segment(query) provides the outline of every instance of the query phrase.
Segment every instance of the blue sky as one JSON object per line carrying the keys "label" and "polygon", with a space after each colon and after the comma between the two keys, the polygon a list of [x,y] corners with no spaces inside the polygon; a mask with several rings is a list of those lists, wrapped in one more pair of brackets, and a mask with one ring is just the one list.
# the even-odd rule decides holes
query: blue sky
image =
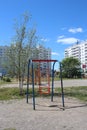
{"label": "blue sky", "polygon": [[78,41],[87,40],[87,0],[0,0],[0,45],[8,45],[12,39],[14,35],[14,19],[19,19],[19,18],[23,13],[27,11],[28,12],[32,15],[32,25],[36,26],[37,34],[39,37],[40,35],[41,41],[44,45],[45,46],[51,48],[52,52],[52,59],[56,59],[60,61],[64,58],[64,49],[76,43],[77,39]]}

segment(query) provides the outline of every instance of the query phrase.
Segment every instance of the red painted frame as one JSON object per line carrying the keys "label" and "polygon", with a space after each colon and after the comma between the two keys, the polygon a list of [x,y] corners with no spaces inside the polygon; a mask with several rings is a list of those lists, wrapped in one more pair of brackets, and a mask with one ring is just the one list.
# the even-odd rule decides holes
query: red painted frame
{"label": "red painted frame", "polygon": [[46,59],[48,60],[40,59],[41,60],[36,59],[38,60],[31,60],[34,62],[57,62],[57,60],[50,60]]}

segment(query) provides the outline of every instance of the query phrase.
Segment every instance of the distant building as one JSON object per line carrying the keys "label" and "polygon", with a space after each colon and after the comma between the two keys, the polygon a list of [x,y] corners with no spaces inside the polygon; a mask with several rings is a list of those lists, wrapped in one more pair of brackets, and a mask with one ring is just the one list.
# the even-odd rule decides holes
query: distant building
{"label": "distant building", "polygon": [[[31,52],[32,52],[31,59],[46,59],[44,60],[48,59],[51,59],[51,49],[50,48],[46,48],[42,45],[38,45],[38,47],[37,48],[33,48]],[[0,46],[0,73],[5,74],[6,74],[6,68],[4,66],[4,60],[5,62],[7,58],[6,54],[6,51],[8,47],[9,46]],[[47,64],[44,62],[42,62],[40,66],[42,68],[46,69],[47,68]],[[51,68],[51,63],[48,63],[49,67],[50,70]]]}
{"label": "distant building", "polygon": [[69,57],[73,57],[78,59],[81,63],[81,67],[84,68],[86,68],[87,66],[87,41],[82,41],[84,42],[78,43],[66,49],[65,50],[65,58]]}
{"label": "distant building", "polygon": [[6,46],[0,46],[0,73],[4,75],[5,73],[6,75],[6,68],[4,66],[4,60],[5,62],[7,58],[6,55],[6,51],[8,47]]}
{"label": "distant building", "polygon": [[[38,45],[35,51],[33,49],[33,54],[32,59],[42,59],[40,60],[44,59],[43,60],[51,59],[51,49],[49,48],[47,48],[42,45]],[[45,62],[41,62],[40,64],[40,68],[43,68],[43,70],[47,70],[45,69],[48,68],[49,65],[49,69],[51,72],[51,62],[47,63]],[[38,62],[37,65],[39,64]]]}

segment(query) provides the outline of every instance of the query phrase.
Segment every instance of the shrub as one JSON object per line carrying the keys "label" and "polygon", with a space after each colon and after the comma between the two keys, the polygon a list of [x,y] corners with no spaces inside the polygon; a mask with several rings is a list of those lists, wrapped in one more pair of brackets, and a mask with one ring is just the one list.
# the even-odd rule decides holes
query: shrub
{"label": "shrub", "polygon": [[3,81],[7,82],[11,82],[11,79],[8,77],[3,77]]}

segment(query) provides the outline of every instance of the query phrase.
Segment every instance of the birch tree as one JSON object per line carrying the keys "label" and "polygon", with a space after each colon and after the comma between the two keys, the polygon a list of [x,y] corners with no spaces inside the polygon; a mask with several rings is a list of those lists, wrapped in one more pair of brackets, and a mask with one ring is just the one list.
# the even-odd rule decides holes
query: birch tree
{"label": "birch tree", "polygon": [[25,15],[24,14],[21,24],[17,25],[19,24],[16,24],[15,29],[16,34],[13,42],[9,48],[7,52],[8,58],[8,71],[12,76],[16,76],[18,78],[19,84],[20,94],[24,93],[23,92],[23,81],[24,77],[26,74],[27,65],[29,57],[30,58],[32,58],[33,49],[32,48],[34,48],[34,50],[35,50],[37,42],[36,31],[36,29],[32,28],[33,29],[29,29],[28,30],[27,25],[29,21],[29,16]]}

